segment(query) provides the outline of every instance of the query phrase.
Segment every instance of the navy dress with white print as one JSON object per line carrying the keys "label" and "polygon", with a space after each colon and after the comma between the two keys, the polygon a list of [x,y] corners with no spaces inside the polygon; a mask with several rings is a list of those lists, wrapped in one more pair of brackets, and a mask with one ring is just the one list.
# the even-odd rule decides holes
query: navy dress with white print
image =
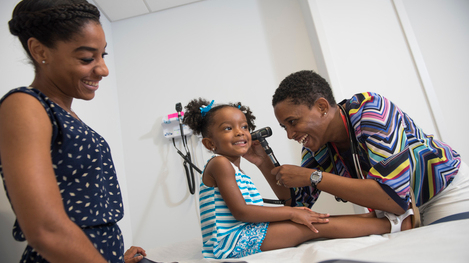
{"label": "navy dress with white print", "polygon": [[[53,130],[51,141],[51,156],[57,182],[61,194],[64,207],[70,219],[82,229],[99,252],[110,262],[123,262],[124,246],[121,232],[116,223],[123,217],[123,204],[110,149],[106,141],[97,133],[81,121],[72,116],[38,90],[33,88],[21,87],[10,91],[0,101],[0,105],[6,97],[16,92],[26,93],[38,99],[46,111],[50,119]],[[47,262],[33,248],[28,245],[23,254],[21,262]],[[26,241],[23,232],[16,220],[13,229],[13,237],[18,241]],[[0,173],[3,180],[3,171],[0,163]],[[8,190],[4,184],[5,190],[8,197]]]}

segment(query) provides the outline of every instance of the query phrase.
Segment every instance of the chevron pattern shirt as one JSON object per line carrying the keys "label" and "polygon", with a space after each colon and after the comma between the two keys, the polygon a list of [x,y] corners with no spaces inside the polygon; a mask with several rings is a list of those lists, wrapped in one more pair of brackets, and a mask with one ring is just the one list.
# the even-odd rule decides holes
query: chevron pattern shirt
{"label": "chevron pattern shirt", "polygon": [[[410,201],[410,189],[414,192],[417,207],[424,204],[450,184],[453,178],[458,172],[461,161],[460,155],[448,145],[423,132],[409,116],[388,99],[376,93],[367,92],[355,95],[349,100],[344,100],[340,104],[344,106],[353,127],[353,132],[358,142],[358,151],[361,168],[365,178],[376,180],[391,198],[406,210]],[[355,170],[353,164],[348,165],[352,155],[350,150],[340,155],[332,148],[325,145],[315,152],[311,152],[307,147],[302,149],[302,167],[313,168],[334,174],[334,165],[339,176],[354,177]],[[304,187],[295,189],[296,205],[312,207],[321,192],[313,187]],[[332,163],[330,150],[334,159]]]}

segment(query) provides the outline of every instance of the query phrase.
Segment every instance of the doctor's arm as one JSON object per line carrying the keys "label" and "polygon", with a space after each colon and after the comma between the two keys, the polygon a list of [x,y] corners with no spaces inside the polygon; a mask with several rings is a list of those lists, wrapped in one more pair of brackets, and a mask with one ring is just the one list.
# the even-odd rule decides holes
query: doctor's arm
{"label": "doctor's arm", "polygon": [[[401,214],[405,212],[383,189],[376,180],[368,179],[355,179],[344,177],[329,173],[323,171],[323,177],[320,183],[317,184],[317,188],[330,194],[341,198],[348,201],[362,206],[389,212],[396,214]],[[314,169],[305,168],[293,165],[283,165],[273,169],[272,173],[276,174],[276,178],[287,187],[302,187],[310,185],[310,176]]]}
{"label": "doctor's arm", "polygon": [[252,141],[251,147],[247,153],[242,157],[244,158],[255,165],[256,165],[263,175],[271,188],[274,192],[279,200],[290,200],[285,203],[286,206],[290,206],[291,199],[290,190],[282,185],[278,186],[277,181],[275,174],[272,173],[272,171],[275,167],[271,160],[265,152],[259,141]]}

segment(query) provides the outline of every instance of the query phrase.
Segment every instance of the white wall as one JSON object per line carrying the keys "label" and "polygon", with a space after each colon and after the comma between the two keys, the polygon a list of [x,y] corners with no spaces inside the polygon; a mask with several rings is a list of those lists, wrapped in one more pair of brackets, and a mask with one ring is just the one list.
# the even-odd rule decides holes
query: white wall
{"label": "white wall", "polygon": [[[117,95],[117,88],[115,76],[115,68],[113,56],[110,56],[105,60],[110,71],[110,75],[102,81],[95,98],[91,101],[82,101],[76,100],[72,106],[75,112],[91,127],[103,136],[109,143],[117,172],[124,201],[124,218],[119,223],[125,239],[125,247],[128,248],[133,244],[130,220],[130,207],[127,195],[127,188],[125,175],[123,151],[119,110]],[[0,48],[3,61],[0,65],[0,70],[3,83],[0,87],[0,97],[12,88],[30,85],[34,77],[33,66],[29,64],[24,51],[18,39],[9,33],[8,25],[14,6],[20,1],[14,0],[2,0],[0,4]],[[15,242],[12,236],[12,228],[15,218],[3,189],[3,184],[0,180],[0,246],[1,262],[18,262],[26,244],[25,242]],[[114,53],[113,48],[111,24],[103,15],[101,21],[108,41],[107,52]]]}
{"label": "white wall", "polygon": [[440,106],[441,113],[444,119],[442,124],[438,123],[439,128],[445,124],[442,134],[442,139],[460,153],[467,164],[469,161],[469,140],[466,133],[469,129],[467,101],[469,97],[469,82],[467,78],[467,73],[469,69],[469,31],[467,27],[469,23],[469,1],[465,0],[413,0],[403,2],[416,37],[424,61]]}

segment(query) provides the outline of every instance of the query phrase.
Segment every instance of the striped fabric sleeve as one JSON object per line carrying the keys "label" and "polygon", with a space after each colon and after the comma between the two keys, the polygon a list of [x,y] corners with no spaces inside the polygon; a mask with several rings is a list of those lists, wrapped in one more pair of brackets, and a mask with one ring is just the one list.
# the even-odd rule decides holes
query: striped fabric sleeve
{"label": "striped fabric sleeve", "polygon": [[[418,200],[417,205],[428,200],[447,185],[448,177],[457,173],[458,161],[458,155],[453,156],[455,152],[448,146],[436,140],[431,136],[425,134],[414,122],[410,117],[389,100],[375,93],[360,93],[347,102],[347,108],[354,130],[362,151],[365,151],[372,168],[368,171],[367,178],[374,179],[381,184],[383,188],[403,209],[407,209],[410,198],[410,189],[412,188]],[[428,182],[433,182],[437,187],[428,187]],[[439,171],[448,171],[445,177]]]}
{"label": "striped fabric sleeve", "polygon": [[[292,196],[293,201],[291,206],[297,206],[301,207],[302,206],[312,208],[312,207],[319,197],[321,191],[314,187],[310,186],[304,187],[298,187],[294,188],[294,196]],[[308,148],[303,148],[302,152],[302,156],[301,167],[312,168],[318,169],[319,165],[314,156],[312,152]]]}
{"label": "striped fabric sleeve", "polygon": [[[374,93],[362,93],[354,96],[348,103],[349,115],[357,138],[361,148],[366,151],[371,167],[366,177],[374,179],[381,184],[383,188],[403,209],[407,209],[410,195],[409,194],[411,173],[411,169],[405,125],[402,114],[398,108],[388,100]],[[393,190],[389,192],[389,188]]]}

